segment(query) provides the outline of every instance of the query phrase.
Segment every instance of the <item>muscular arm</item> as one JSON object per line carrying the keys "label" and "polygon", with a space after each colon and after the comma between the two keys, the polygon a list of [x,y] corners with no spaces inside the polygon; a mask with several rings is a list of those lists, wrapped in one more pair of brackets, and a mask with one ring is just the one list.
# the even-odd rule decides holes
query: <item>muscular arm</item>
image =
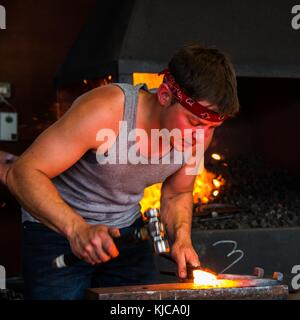
{"label": "muscular arm", "polygon": [[80,159],[83,154],[88,150],[97,148],[96,134],[104,125],[113,129],[117,128],[118,122],[122,116],[123,108],[122,110],[123,97],[118,88],[113,86],[96,89],[76,100],[68,112],[58,121],[41,134],[9,170],[7,176],[7,184],[9,189],[23,207],[29,211],[33,216],[52,229],[68,237],[73,233],[74,229],[81,225],[85,224],[83,220],[68,204],[63,201],[51,179],[67,169]]}
{"label": "muscular arm", "polygon": [[192,193],[194,184],[195,176],[190,176],[185,174],[186,167],[182,167],[180,170],[171,176],[163,183],[161,201],[161,218],[166,228],[169,239],[173,242],[171,253],[178,265],[178,273],[181,278],[186,277],[186,262],[196,266],[200,264],[197,254],[194,250],[192,245],[191,234],[193,199]]}

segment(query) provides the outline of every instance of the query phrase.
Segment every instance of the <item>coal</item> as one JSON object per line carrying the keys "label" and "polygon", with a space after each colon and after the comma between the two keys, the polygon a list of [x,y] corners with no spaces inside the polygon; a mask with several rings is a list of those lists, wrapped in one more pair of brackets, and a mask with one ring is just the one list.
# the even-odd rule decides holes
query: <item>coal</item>
{"label": "coal", "polygon": [[226,184],[221,187],[220,195],[213,200],[212,203],[221,203],[234,205],[240,208],[239,213],[230,214],[229,219],[216,220],[202,221],[201,216],[193,218],[193,227],[204,230],[219,229],[275,228],[288,227],[296,227],[300,226],[300,188],[299,177],[285,169],[275,168],[261,158],[255,155],[244,155],[230,159],[226,159],[226,166],[224,166],[224,161],[216,161],[212,159],[209,163],[206,163],[206,169],[217,174],[221,174],[226,180]]}

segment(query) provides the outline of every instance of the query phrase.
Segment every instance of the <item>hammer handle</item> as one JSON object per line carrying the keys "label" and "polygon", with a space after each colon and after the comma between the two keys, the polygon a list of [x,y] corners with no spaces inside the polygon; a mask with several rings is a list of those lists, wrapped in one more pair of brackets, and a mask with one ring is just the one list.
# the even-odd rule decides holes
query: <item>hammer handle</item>
{"label": "hammer handle", "polygon": [[170,254],[166,253],[162,253],[158,255],[160,256],[176,264],[177,264],[175,260],[174,260]]}
{"label": "hammer handle", "polygon": [[81,259],[78,257],[73,253],[68,253],[70,254],[63,254],[55,258],[52,262],[52,267],[56,269],[58,269],[71,266],[80,261]]}

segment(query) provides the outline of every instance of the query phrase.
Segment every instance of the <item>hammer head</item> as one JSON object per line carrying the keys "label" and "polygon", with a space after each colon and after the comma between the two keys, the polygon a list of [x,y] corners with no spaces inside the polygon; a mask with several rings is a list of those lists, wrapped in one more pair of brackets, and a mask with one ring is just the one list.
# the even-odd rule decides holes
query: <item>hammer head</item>
{"label": "hammer head", "polygon": [[157,254],[166,253],[170,252],[170,248],[163,223],[161,222],[160,217],[159,209],[153,208],[151,208],[146,211],[145,210],[144,216],[146,217],[147,221],[147,227],[146,227],[148,234],[148,236],[151,240],[153,244],[155,253]]}

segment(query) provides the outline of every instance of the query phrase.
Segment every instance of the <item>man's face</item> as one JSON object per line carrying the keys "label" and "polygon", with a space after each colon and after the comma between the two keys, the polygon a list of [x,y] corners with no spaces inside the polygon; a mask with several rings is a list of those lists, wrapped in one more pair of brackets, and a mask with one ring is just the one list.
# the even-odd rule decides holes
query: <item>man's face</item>
{"label": "man's face", "polygon": [[[204,129],[204,150],[206,151],[212,139],[214,132],[214,130],[222,124],[222,122],[218,123],[202,119],[198,117],[189,111],[185,108],[178,102],[168,107],[162,120],[163,127],[171,131],[172,129],[177,128],[181,131],[183,135],[185,129],[190,129],[193,133],[194,138],[197,129]],[[217,111],[217,105],[212,105],[207,101],[197,101],[204,106],[213,111]],[[193,144],[195,141],[193,138]]]}

